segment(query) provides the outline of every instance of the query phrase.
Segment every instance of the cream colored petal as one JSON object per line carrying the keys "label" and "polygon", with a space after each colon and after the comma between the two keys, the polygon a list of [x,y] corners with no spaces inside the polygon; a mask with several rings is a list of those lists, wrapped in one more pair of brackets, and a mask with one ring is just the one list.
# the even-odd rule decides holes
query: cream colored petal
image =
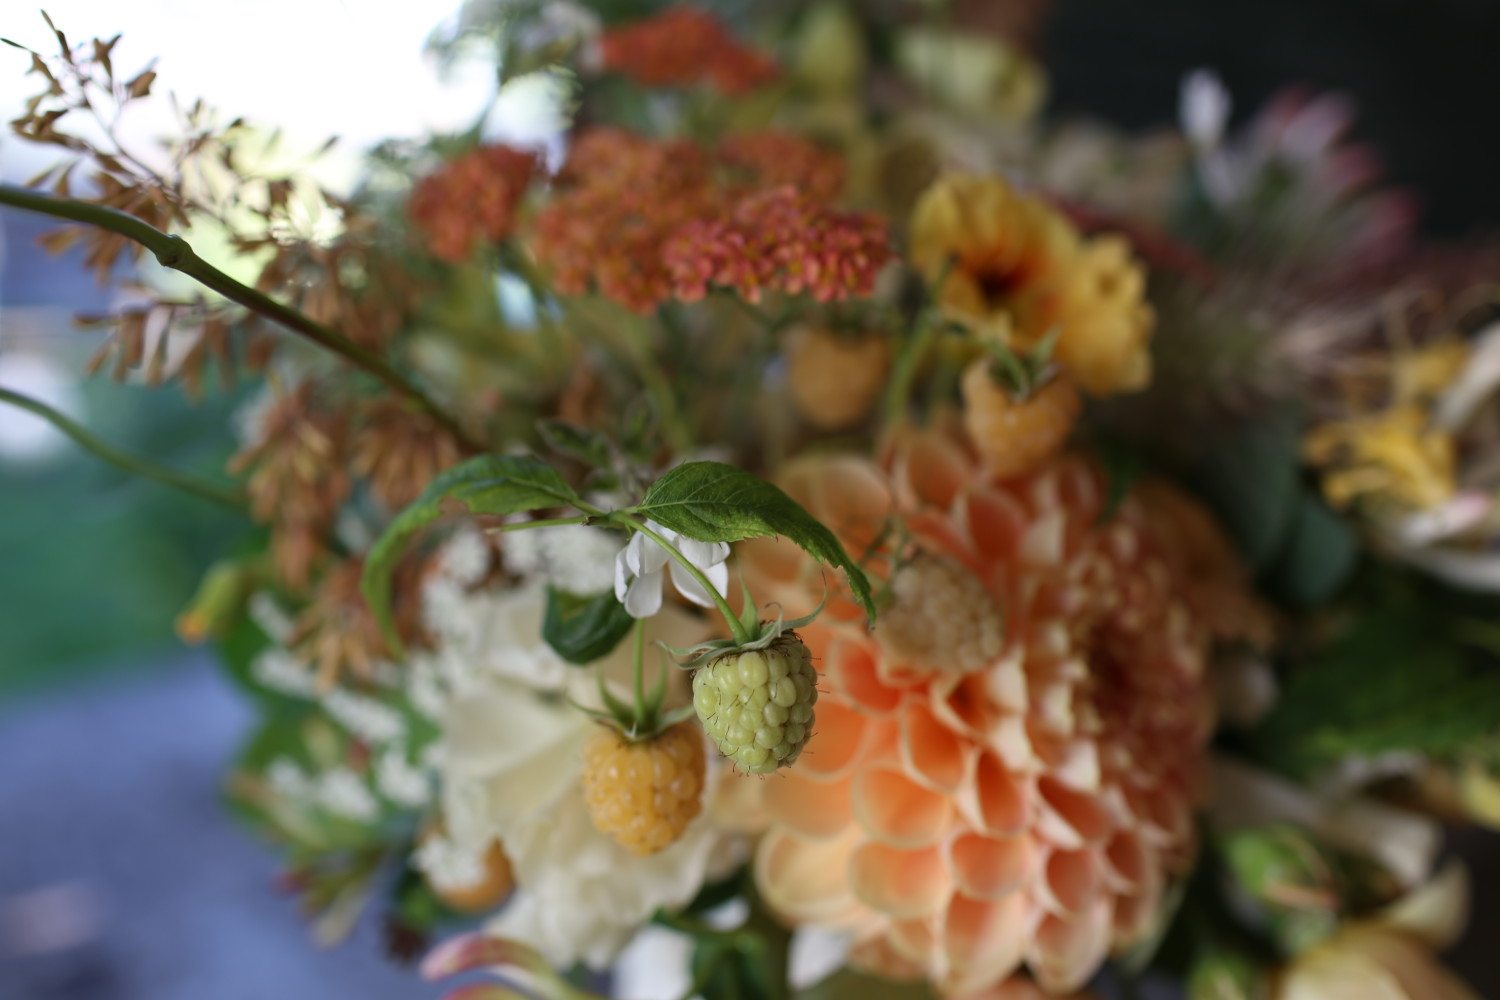
{"label": "cream colored petal", "polygon": [[757,848],[754,864],[757,886],[770,907],[795,923],[814,923],[841,926],[858,922],[862,909],[851,893],[849,875],[851,855],[859,842],[858,830],[851,827],[844,837],[812,840],[775,828],[763,838]]}

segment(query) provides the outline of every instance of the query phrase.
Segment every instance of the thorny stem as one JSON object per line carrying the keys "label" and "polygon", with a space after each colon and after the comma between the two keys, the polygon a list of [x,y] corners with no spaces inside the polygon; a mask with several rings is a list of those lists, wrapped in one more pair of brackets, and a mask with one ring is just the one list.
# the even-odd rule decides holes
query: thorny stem
{"label": "thorny stem", "polygon": [[686,570],[704,589],[710,596],[723,617],[737,643],[749,643],[753,639],[724,597],[700,569],[688,559],[666,538],[639,519],[620,512],[610,514],[610,519],[645,535],[663,548],[671,558]]}
{"label": "thorny stem", "polygon": [[200,498],[237,509],[243,509],[245,498],[235,489],[180,472],[116,448],[95,437],[87,428],[42,402],[17,392],[0,387],[0,401],[29,412],[45,420],[93,455],[123,470],[167,485]]}
{"label": "thorny stem", "polygon": [[371,374],[393,390],[413,401],[469,451],[484,452],[484,446],[469,435],[457,421],[410,379],[377,354],[261,292],[234,279],[197,255],[183,238],[162,232],[129,214],[99,205],[55,197],[14,185],[0,184],[0,204],[105,229],[131,240],[151,251],[161,265],[188,275],[203,286],[317,344]]}

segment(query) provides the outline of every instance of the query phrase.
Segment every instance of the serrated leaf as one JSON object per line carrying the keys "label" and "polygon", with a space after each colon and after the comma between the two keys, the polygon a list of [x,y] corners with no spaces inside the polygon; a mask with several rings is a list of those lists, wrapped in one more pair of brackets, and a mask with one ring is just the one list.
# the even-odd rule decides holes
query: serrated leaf
{"label": "serrated leaf", "polygon": [[635,622],[612,592],[581,596],[549,586],[541,635],[551,648],[567,662],[578,665],[589,664],[609,654],[628,633]]}
{"label": "serrated leaf", "polygon": [[670,470],[653,484],[633,511],[689,538],[712,542],[732,542],[754,537],[779,535],[792,541],[822,563],[843,569],[855,597],[872,621],[876,613],[868,580],[831,531],[776,486],[740,469],[722,463],[704,461],[687,463]]}
{"label": "serrated leaf", "polygon": [[1294,775],[1305,776],[1348,756],[1368,757],[1397,751],[1441,756],[1455,754],[1500,729],[1500,671],[1470,664],[1462,651],[1435,633],[1433,623],[1404,615],[1376,611],[1358,622],[1345,636],[1293,673],[1278,703],[1253,736],[1254,744],[1269,763]]}
{"label": "serrated leaf", "polygon": [[455,502],[476,515],[506,515],[579,503],[581,499],[551,466],[531,456],[487,455],[470,459],[435,478],[419,498],[397,515],[367,554],[361,582],[361,590],[393,651],[402,649],[391,614],[390,591],[392,575],[410,540],[442,515],[445,502]]}

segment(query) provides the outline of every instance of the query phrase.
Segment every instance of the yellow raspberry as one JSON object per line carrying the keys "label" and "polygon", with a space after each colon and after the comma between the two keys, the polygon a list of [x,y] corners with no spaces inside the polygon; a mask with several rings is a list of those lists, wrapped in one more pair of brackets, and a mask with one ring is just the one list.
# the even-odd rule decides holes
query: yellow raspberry
{"label": "yellow raspberry", "polygon": [[675,842],[700,811],[705,779],[705,756],[701,732],[690,720],[677,724],[649,740],[630,741],[612,726],[602,726],[590,736],[584,747],[583,792],[593,824],[637,856],[644,857],[660,852]]}
{"label": "yellow raspberry", "polygon": [[860,336],[840,335],[827,330],[803,328],[792,335],[788,342],[787,353],[789,388],[798,412],[812,425],[820,430],[837,430],[853,426],[866,416],[885,383],[890,363],[890,346],[888,338],[874,335]]}
{"label": "yellow raspberry", "polygon": [[1057,375],[1023,399],[1017,400],[991,376],[989,358],[981,358],[972,363],[963,375],[964,422],[970,439],[991,473],[1003,480],[1033,471],[1060,449],[1069,435],[1078,416],[1081,404],[1079,394],[1067,375]]}
{"label": "yellow raspberry", "polygon": [[717,658],[698,670],[693,679],[694,706],[700,721],[722,754],[748,773],[766,774],[794,763],[811,734],[817,697],[816,676],[809,650],[795,633],[785,633],[762,650],[744,650]]}

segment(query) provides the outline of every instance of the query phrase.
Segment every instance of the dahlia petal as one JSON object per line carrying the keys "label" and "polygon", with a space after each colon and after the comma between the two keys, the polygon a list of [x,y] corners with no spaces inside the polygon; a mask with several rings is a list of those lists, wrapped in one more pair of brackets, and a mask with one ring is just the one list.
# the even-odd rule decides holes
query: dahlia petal
{"label": "dahlia petal", "polygon": [[1068,918],[1051,915],[1044,918],[1034,931],[1027,957],[1028,963],[1038,982],[1045,990],[1055,993],[1069,993],[1079,989],[1092,977],[1108,953],[1112,926],[1112,902],[1106,898],[1097,900],[1081,914]]}
{"label": "dahlia petal", "polygon": [[1112,933],[1118,946],[1127,947],[1147,937],[1160,917],[1160,892],[1152,892],[1115,896]]}
{"label": "dahlia petal", "polygon": [[987,564],[1010,563],[1015,557],[1026,529],[1026,519],[1024,509],[1010,494],[1002,490],[979,488],[968,493],[962,498],[958,510],[959,521],[966,531],[978,556]]}
{"label": "dahlia petal", "polygon": [[1111,838],[1104,851],[1107,884],[1117,892],[1137,891],[1156,882],[1159,876],[1155,857],[1139,835],[1128,831],[1121,831]]}
{"label": "dahlia petal", "polygon": [[881,913],[898,918],[916,918],[936,913],[948,900],[952,888],[941,853],[936,847],[906,850],[879,843],[864,842],[855,849],[849,863],[849,880],[856,898]]}
{"label": "dahlia petal", "polygon": [[810,778],[834,779],[847,774],[857,761],[871,734],[872,722],[850,707],[833,698],[821,698],[816,708],[815,731],[798,760],[797,766]]}
{"label": "dahlia petal", "polygon": [[901,689],[882,682],[876,657],[876,648],[871,644],[835,640],[828,644],[823,656],[823,670],[834,689],[864,710],[874,715],[888,715],[896,709],[902,698]]}
{"label": "dahlia petal", "polygon": [[902,920],[893,920],[889,922],[887,932],[890,943],[897,955],[906,960],[917,964],[924,969],[930,960],[937,941],[934,917]]}
{"label": "dahlia petal", "polygon": [[900,771],[887,768],[871,768],[863,771],[854,779],[852,790],[853,810],[868,837],[873,840],[899,847],[921,847],[934,843],[947,827],[951,813],[950,798],[916,783]]}
{"label": "dahlia petal", "polygon": [[1031,813],[1031,792],[1025,780],[1005,766],[993,753],[983,753],[978,759],[973,780],[961,793],[958,802],[960,809],[975,829],[988,835],[1005,837],[1019,833],[1028,825]]}
{"label": "dahlia petal", "polygon": [[810,505],[820,519],[853,550],[861,551],[870,547],[884,530],[893,509],[893,499],[885,478],[871,462],[849,456],[841,456],[827,462],[816,479],[809,482]]}
{"label": "dahlia petal", "polygon": [[1025,712],[1028,706],[1027,678],[1021,648],[1015,645],[1006,656],[983,672],[983,677],[990,702],[1013,712]]}
{"label": "dahlia petal", "polygon": [[972,463],[956,443],[941,433],[924,429],[913,432],[898,456],[892,474],[898,500],[905,506],[928,505],[942,509],[949,508],[962,491],[972,474]]}
{"label": "dahlia petal", "polygon": [[1011,837],[995,838],[973,833],[964,833],[952,839],[946,848],[955,884],[959,891],[969,897],[980,900],[1000,899],[1014,892],[1024,885],[1032,870],[1034,851],[1032,839],[1024,834]]}
{"label": "dahlia petal", "polygon": [[961,894],[954,895],[945,912],[942,942],[949,969],[943,983],[944,988],[953,992],[967,992],[989,986],[1011,974],[1021,963],[1028,939],[1027,930],[1032,918],[1029,904],[1023,893],[1014,893],[998,900],[976,900]]}
{"label": "dahlia petal", "polygon": [[1037,896],[1046,910],[1060,916],[1073,916],[1080,913],[1102,893],[1104,880],[1104,866],[1098,852],[1086,849],[1075,851],[1055,850],[1048,853],[1040,868],[1040,877],[1037,883]]}
{"label": "dahlia petal", "polygon": [[812,840],[773,827],[761,841],[755,855],[755,871],[757,886],[768,904],[791,921],[835,925],[848,923],[857,918],[861,911],[858,901],[851,895],[849,873],[852,853],[858,842],[858,829],[851,826],[844,837]]}
{"label": "dahlia petal", "polygon": [[968,756],[963,740],[950,729],[942,724],[925,704],[913,699],[904,704],[898,720],[900,737],[898,743],[902,763],[915,780],[935,790],[950,793],[958,788],[968,770]]}
{"label": "dahlia petal", "polygon": [[1027,528],[1020,545],[1019,554],[1022,561],[1033,566],[1055,566],[1063,561],[1066,519],[1062,511],[1052,510],[1042,514]]}
{"label": "dahlia petal", "polygon": [[1086,792],[1099,792],[1102,774],[1097,743],[1089,739],[1065,740],[1055,744],[1042,754],[1047,772],[1067,786]]}
{"label": "dahlia petal", "polygon": [[999,718],[990,727],[989,744],[1011,770],[1024,772],[1034,769],[1037,758],[1023,715],[1007,715]]}
{"label": "dahlia petal", "polygon": [[1078,849],[1086,844],[1103,842],[1114,830],[1114,822],[1105,804],[1096,796],[1069,788],[1047,774],[1037,782],[1038,802],[1037,828],[1048,840],[1065,849]]}
{"label": "dahlia petal", "polygon": [[801,774],[801,768],[778,773],[765,783],[764,794],[765,804],[772,817],[795,832],[810,839],[833,837],[845,831],[853,819],[849,779],[834,781],[817,781]]}

